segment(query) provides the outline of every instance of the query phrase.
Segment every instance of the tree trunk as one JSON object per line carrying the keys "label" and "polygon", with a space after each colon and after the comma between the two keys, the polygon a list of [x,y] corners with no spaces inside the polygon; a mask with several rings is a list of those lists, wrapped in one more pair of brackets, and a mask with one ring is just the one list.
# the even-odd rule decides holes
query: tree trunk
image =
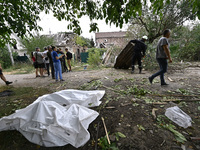
{"label": "tree trunk", "polygon": [[12,65],[13,66],[14,65],[14,61],[11,49],[10,44],[8,42],[7,46],[9,53]]}

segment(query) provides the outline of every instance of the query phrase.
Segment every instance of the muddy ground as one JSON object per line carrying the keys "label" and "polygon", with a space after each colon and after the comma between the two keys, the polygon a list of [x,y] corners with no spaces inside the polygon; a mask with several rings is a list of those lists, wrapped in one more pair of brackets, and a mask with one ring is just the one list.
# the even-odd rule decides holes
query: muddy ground
{"label": "muddy ground", "polygon": [[[3,89],[26,87],[28,88],[33,87],[29,91],[30,95],[29,103],[35,100],[37,96],[31,96],[33,92],[32,90],[37,90],[38,88],[45,89],[43,93],[50,93],[61,90],[66,89],[95,90],[96,89],[106,90],[106,93],[102,100],[102,104],[98,107],[93,109],[98,111],[100,114],[98,118],[89,126],[89,130],[91,137],[87,144],[78,150],[94,150],[96,145],[98,149],[106,149],[133,150],[180,150],[185,148],[187,150],[200,150],[200,140],[194,140],[190,137],[200,137],[200,63],[178,63],[169,66],[169,70],[165,77],[169,85],[164,87],[160,86],[159,78],[155,79],[152,85],[148,82],[148,78],[155,70],[151,72],[143,70],[143,74],[138,74],[136,69],[136,74],[130,74],[130,70],[117,70],[113,68],[105,68],[97,70],[87,71],[89,70],[81,70],[63,74],[64,82],[56,82],[49,77],[43,78],[35,78],[35,74],[11,75],[6,74],[6,78],[14,82],[12,86],[6,87]],[[63,149],[73,150],[77,149],[69,145],[63,147],[53,148],[46,148],[37,146],[25,140],[21,134],[16,131],[5,131],[0,133],[0,149]],[[193,119],[192,126],[185,129],[177,125],[164,116],[166,108],[177,105]],[[112,147],[108,145],[105,137],[105,133],[101,117],[104,117],[107,128],[112,145]],[[1,98],[1,108],[6,107],[5,100],[6,99]],[[180,133],[179,136],[170,130],[172,128]],[[181,141],[179,137],[184,137],[186,141]],[[4,86],[4,83],[0,81],[0,86]],[[39,97],[42,93],[38,93]],[[5,98],[9,100],[9,97]]]}

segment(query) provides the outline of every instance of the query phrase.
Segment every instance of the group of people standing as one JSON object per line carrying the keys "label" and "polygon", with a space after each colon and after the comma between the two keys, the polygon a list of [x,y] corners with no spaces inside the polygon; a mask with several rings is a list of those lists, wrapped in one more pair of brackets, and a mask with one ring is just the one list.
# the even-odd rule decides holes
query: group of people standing
{"label": "group of people standing", "polygon": [[[40,52],[40,48],[36,48],[34,53],[33,51],[31,54],[31,57],[35,68],[36,78],[39,77],[44,77],[45,70],[49,77],[50,75],[50,67],[51,69],[51,75],[53,80],[54,78],[57,82],[59,77],[60,81],[64,81],[63,77],[62,79],[62,73],[67,72],[71,72],[71,64],[72,54],[73,53],[69,52],[68,48],[65,48],[66,53],[61,50],[63,49],[59,48],[58,50],[55,46],[49,46],[44,48],[44,52]],[[68,67],[67,68],[66,62],[66,58],[67,60]],[[68,68],[69,66],[69,70]],[[39,70],[39,74],[38,72]]]}
{"label": "group of people standing", "polygon": [[[62,77],[62,73],[67,71],[71,71],[71,65],[72,53],[69,52],[67,48],[65,48],[66,54],[63,52],[61,48],[58,49],[54,46],[49,46],[46,48],[44,48],[44,52],[40,52],[40,48],[36,48],[36,51],[31,53],[31,57],[35,68],[36,70],[36,77],[45,77],[44,74],[44,70],[46,70],[49,77],[50,73],[49,69],[51,68],[51,72],[52,78],[58,81],[58,75],[60,80],[60,81],[64,81]],[[164,75],[167,71],[168,64],[167,60],[169,60],[169,63],[172,63],[172,59],[170,54],[168,38],[169,38],[171,33],[170,30],[165,30],[163,33],[163,37],[160,38],[157,45],[156,56],[157,61],[160,67],[160,70],[148,78],[150,83],[152,84],[155,77],[160,76],[161,83],[162,87],[164,85],[169,85],[165,82]],[[132,68],[132,73],[134,73],[135,67],[135,62],[138,61],[139,73],[143,72],[142,71],[142,65],[141,61],[143,56],[145,56],[145,52],[147,48],[145,41],[148,40],[147,36],[143,36],[141,40],[131,40],[130,42],[135,44],[133,51]],[[2,68],[0,63],[0,77],[6,84],[7,85],[11,84],[12,82],[7,81],[2,72]],[[67,68],[65,59],[67,59],[67,62],[69,69]]]}

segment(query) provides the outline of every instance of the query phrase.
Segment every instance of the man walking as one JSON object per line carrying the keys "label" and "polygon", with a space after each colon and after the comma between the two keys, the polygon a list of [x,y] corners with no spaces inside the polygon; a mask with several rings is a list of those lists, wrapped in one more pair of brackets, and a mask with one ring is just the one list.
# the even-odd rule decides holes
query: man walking
{"label": "man walking", "polygon": [[132,40],[129,42],[134,43],[135,43],[133,55],[132,62],[132,72],[131,72],[133,75],[135,68],[135,66],[134,66],[137,59],[139,71],[140,74],[142,71],[142,63],[141,61],[143,56],[144,58],[147,47],[147,44],[146,46],[145,42],[148,38],[147,36],[143,36],[141,40]]}
{"label": "man walking", "polygon": [[164,75],[164,73],[167,72],[167,65],[168,67],[167,59],[169,59],[169,63],[172,63],[172,59],[170,54],[168,38],[170,37],[170,29],[169,31],[168,29],[163,32],[163,38],[162,36],[158,42],[156,56],[157,61],[160,67],[160,70],[156,73],[154,74],[150,77],[149,78],[150,83],[152,84],[154,78],[160,75],[161,85],[161,86],[165,85],[169,85],[165,82]]}
{"label": "man walking", "polygon": [[2,68],[0,63],[0,78],[4,81],[6,85],[12,84],[12,82],[7,81],[5,77],[2,72]]}

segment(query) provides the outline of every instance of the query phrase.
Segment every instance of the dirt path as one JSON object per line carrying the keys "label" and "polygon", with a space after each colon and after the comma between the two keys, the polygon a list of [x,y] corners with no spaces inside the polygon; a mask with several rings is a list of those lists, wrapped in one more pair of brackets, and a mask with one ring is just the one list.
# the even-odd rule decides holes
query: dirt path
{"label": "dirt path", "polygon": [[[63,79],[64,79],[67,86],[67,88],[76,88],[85,83],[94,79],[99,79],[103,81],[105,81],[109,80],[114,82],[114,79],[121,79],[119,78],[126,79],[124,78],[129,79],[143,80],[148,78],[152,73],[147,71],[143,71],[143,74],[130,74],[130,70],[117,70],[113,68],[106,68],[101,70],[85,71],[79,71],[67,73],[63,73]],[[166,81],[170,84],[168,87],[162,88],[159,85],[159,78],[157,77],[154,82],[156,82],[152,85],[147,85],[149,86],[153,89],[160,90],[169,90],[167,89],[175,90],[179,88],[183,88],[189,84],[189,82],[192,86],[197,87],[199,87],[200,75],[200,67],[196,66],[198,67],[189,67],[182,70],[170,71],[170,73],[167,73],[165,77]],[[7,80],[12,81],[13,81],[13,86],[16,87],[21,87],[19,86],[28,87],[46,87],[53,84],[57,85],[61,83],[60,82],[56,83],[55,80],[51,79],[51,77],[39,78],[35,78],[35,74],[20,74],[15,75],[5,74]],[[168,77],[174,81],[172,82],[169,81]],[[4,85],[4,84],[1,80],[0,85]],[[182,82],[184,81],[185,83]]]}

